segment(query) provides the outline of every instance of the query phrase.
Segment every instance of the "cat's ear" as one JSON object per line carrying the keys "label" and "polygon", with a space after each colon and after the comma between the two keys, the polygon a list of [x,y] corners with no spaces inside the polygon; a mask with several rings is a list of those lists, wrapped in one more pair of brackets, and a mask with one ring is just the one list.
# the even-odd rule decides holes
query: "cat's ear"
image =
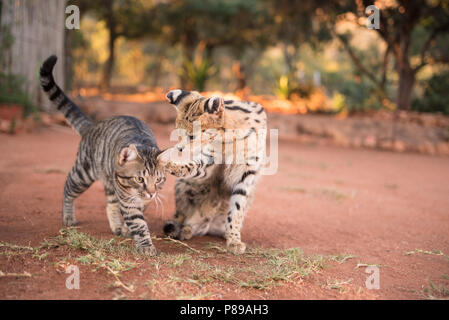
{"label": "cat's ear", "polygon": [[204,107],[204,111],[210,114],[214,115],[218,118],[222,118],[225,110],[224,101],[222,97],[214,96],[205,101]]}
{"label": "cat's ear", "polygon": [[225,110],[224,101],[222,97],[211,97],[205,101],[204,105],[204,110],[205,112],[201,115],[199,119],[203,127],[208,128],[221,128],[224,124],[224,116]]}
{"label": "cat's ear", "polygon": [[190,92],[188,91],[183,90],[179,89],[169,91],[166,95],[166,98],[170,104],[172,104],[177,109],[178,104],[180,103],[183,98],[190,94]]}
{"label": "cat's ear", "polygon": [[138,152],[135,146],[135,145],[132,144],[127,147],[123,148],[118,156],[118,161],[119,165],[123,165],[128,162],[132,161],[136,159],[138,155]]}

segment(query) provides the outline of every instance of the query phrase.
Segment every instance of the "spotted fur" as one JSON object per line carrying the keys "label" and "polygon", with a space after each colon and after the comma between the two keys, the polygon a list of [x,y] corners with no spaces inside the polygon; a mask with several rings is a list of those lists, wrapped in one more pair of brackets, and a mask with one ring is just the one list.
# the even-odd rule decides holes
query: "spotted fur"
{"label": "spotted fur", "polygon": [[[64,226],[72,226],[76,224],[74,208],[74,200],[90,186],[94,181],[99,180],[103,182],[107,199],[106,212],[112,232],[117,235],[130,236],[134,239],[138,250],[147,255],[152,256],[156,254],[156,250],[152,242],[149,229],[145,220],[143,213],[149,202],[156,197],[157,193],[162,187],[165,181],[164,169],[158,165],[158,156],[160,152],[153,133],[145,123],[133,117],[125,116],[120,116],[94,123],[73,103],[55,83],[52,72],[57,60],[56,56],[50,56],[43,64],[40,71],[40,78],[42,87],[51,100],[64,115],[69,123],[81,136],[81,140],[75,162],[66,179],[63,197],[62,220]],[[123,216],[124,223],[120,220]]]}
{"label": "spotted fur", "polygon": [[[168,235],[182,240],[189,239],[193,236],[207,234],[225,237],[229,251],[236,254],[244,253],[246,246],[241,240],[241,230],[244,218],[250,207],[265,155],[265,138],[262,144],[254,144],[254,138],[267,128],[266,114],[262,106],[258,103],[233,100],[224,100],[220,97],[203,97],[196,91],[171,90],[166,96],[168,101],[177,108],[176,128],[185,130],[190,142],[195,129],[193,124],[196,120],[201,123],[201,141],[205,144],[201,150],[199,158],[193,161],[187,162],[172,163],[166,166],[169,172],[179,177],[175,186],[176,210],[173,220],[167,221],[164,227],[164,232]],[[224,161],[220,164],[216,164],[213,157],[217,155],[217,150],[221,150]],[[235,163],[235,157],[242,152],[247,156],[243,163]],[[223,151],[229,146],[234,149],[231,160]],[[227,132],[238,130],[237,134],[230,139],[226,137]],[[237,150],[236,145],[239,141],[243,143],[243,148]],[[181,143],[174,147],[181,151],[185,145]],[[166,159],[169,149],[161,157]]]}

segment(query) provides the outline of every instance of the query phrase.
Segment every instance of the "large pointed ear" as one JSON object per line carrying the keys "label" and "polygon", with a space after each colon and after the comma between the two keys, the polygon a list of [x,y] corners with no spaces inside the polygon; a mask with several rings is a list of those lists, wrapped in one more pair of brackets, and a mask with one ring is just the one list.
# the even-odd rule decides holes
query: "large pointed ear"
{"label": "large pointed ear", "polygon": [[170,104],[176,106],[180,103],[183,98],[190,94],[190,92],[188,91],[183,90],[179,89],[169,91],[166,95],[166,98]]}
{"label": "large pointed ear", "polygon": [[211,97],[205,101],[204,108],[204,112],[199,118],[201,122],[202,127],[207,129],[214,128],[221,128],[224,124],[224,117],[225,109],[224,102],[223,98],[219,97]]}
{"label": "large pointed ear", "polygon": [[118,156],[118,161],[119,165],[123,166],[126,163],[132,161],[136,159],[138,155],[138,152],[134,144],[132,144],[127,147],[123,148]]}
{"label": "large pointed ear", "polygon": [[224,106],[224,101],[222,97],[214,96],[208,99],[207,99],[204,105],[204,111],[210,114],[212,114],[218,117],[218,118],[222,118],[224,114],[225,107]]}

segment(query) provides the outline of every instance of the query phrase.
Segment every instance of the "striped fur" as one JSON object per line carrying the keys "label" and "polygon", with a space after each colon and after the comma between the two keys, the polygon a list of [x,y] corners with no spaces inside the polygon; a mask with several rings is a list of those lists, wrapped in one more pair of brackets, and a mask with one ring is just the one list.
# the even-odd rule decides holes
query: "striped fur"
{"label": "striped fur", "polygon": [[[152,256],[156,254],[156,250],[151,240],[149,229],[145,221],[143,213],[149,202],[155,198],[165,182],[164,169],[158,165],[158,156],[160,152],[153,133],[145,123],[133,117],[127,116],[119,116],[93,123],[64,93],[55,83],[51,72],[57,60],[56,56],[51,56],[43,64],[40,71],[41,84],[50,99],[65,116],[70,125],[82,136],[75,162],[66,179],[63,197],[62,219],[65,226],[72,226],[76,224],[74,208],[74,200],[90,186],[94,181],[99,180],[103,182],[107,199],[106,212],[112,232],[117,235],[130,236],[134,239],[138,250],[147,255]],[[120,220],[123,216],[124,223]]]}
{"label": "striped fur", "polygon": [[[250,207],[265,155],[265,141],[257,147],[252,139],[267,128],[266,115],[262,106],[256,103],[233,100],[224,100],[220,97],[213,97],[207,98],[194,91],[172,90],[167,95],[167,100],[177,108],[176,128],[184,129],[190,139],[193,134],[193,122],[198,120],[201,124],[201,140],[204,144],[198,160],[182,163],[173,163],[167,164],[166,169],[179,178],[175,184],[176,211],[173,220],[167,221],[164,227],[164,232],[168,235],[182,240],[197,235],[203,235],[207,234],[226,237],[228,251],[237,254],[244,253],[246,246],[241,240],[241,230],[244,218]],[[225,150],[227,144],[234,148],[233,158],[219,164],[213,162],[217,150]],[[239,141],[243,143],[242,153],[254,155],[246,158],[243,163],[236,163],[235,158],[240,151],[235,146]],[[226,134],[232,131],[236,140],[226,138]],[[169,149],[160,156],[165,159]],[[184,146],[177,145],[178,150]]]}

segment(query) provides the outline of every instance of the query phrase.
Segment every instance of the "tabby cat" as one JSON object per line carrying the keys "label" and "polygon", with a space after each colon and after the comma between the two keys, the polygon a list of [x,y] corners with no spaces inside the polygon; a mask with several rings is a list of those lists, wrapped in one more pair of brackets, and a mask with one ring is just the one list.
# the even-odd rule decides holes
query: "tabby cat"
{"label": "tabby cat", "polygon": [[[65,226],[72,226],[76,224],[74,209],[74,200],[90,186],[94,181],[99,180],[103,182],[107,200],[106,212],[112,232],[116,235],[131,236],[135,241],[138,251],[149,256],[156,255],[156,249],[152,242],[149,229],[144,219],[143,213],[150,201],[154,199],[166,180],[163,167],[159,165],[158,160],[159,150],[152,130],[143,122],[133,117],[127,116],[119,116],[93,123],[64,93],[55,83],[52,72],[57,60],[57,56],[50,56],[43,64],[40,70],[40,79],[43,89],[51,100],[64,115],[69,124],[80,134],[81,139],[75,163],[66,179],[63,197],[62,219]],[[120,220],[122,215],[124,223]]]}
{"label": "tabby cat", "polygon": [[[181,152],[187,145],[200,156],[195,160],[166,163],[166,169],[178,177],[175,187],[176,208],[174,219],[166,222],[163,229],[166,235],[183,240],[193,236],[207,234],[225,237],[228,251],[238,255],[244,253],[246,246],[241,240],[241,230],[244,218],[250,206],[265,157],[266,142],[265,142],[267,123],[265,110],[258,103],[233,100],[224,100],[220,97],[207,98],[195,91],[173,90],[167,93],[166,98],[177,109],[176,127],[182,130],[187,137],[174,148]],[[199,151],[195,149],[195,122],[201,124],[201,147]],[[172,150],[168,149],[161,154],[161,161],[169,161]],[[246,157],[243,162],[237,162],[236,158],[244,153]],[[237,149],[235,144],[243,142],[243,148]],[[257,144],[256,137],[263,137]],[[221,163],[216,162],[217,157],[222,159]],[[223,152],[232,148],[234,152]]]}

